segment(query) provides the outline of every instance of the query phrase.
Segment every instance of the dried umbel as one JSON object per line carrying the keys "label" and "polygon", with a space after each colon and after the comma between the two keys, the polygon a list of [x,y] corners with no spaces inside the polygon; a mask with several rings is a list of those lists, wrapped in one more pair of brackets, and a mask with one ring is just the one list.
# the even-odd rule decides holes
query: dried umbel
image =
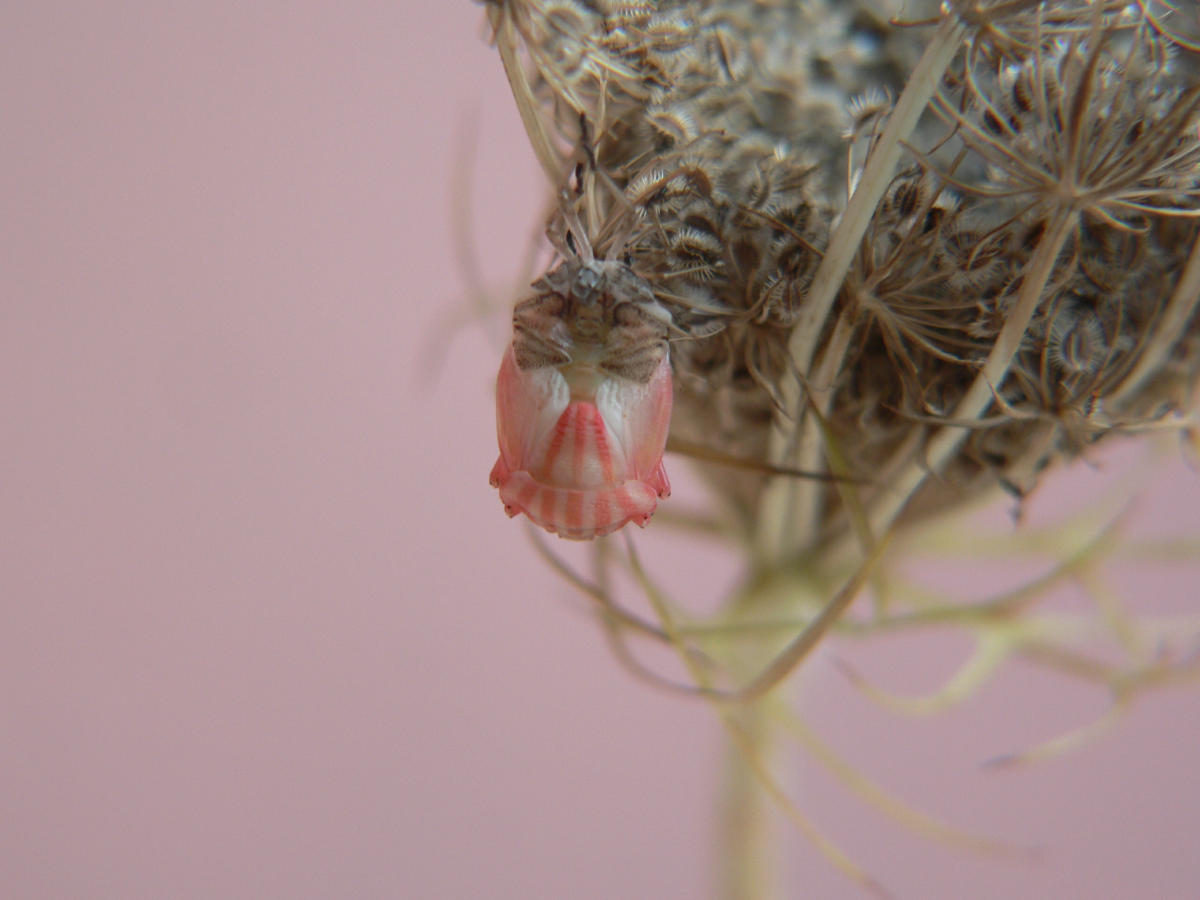
{"label": "dried umbel", "polygon": [[[889,97],[912,98],[914,83],[906,81],[928,32],[891,25],[877,4],[512,2],[489,4],[499,44],[540,161],[569,196],[597,258],[619,254],[672,320],[677,403],[672,436],[720,455],[763,462],[762,474],[709,470],[749,534],[773,532],[774,556],[802,553],[848,532],[850,520],[836,484],[788,484],[765,499],[772,467],[821,469],[834,442],[845,476],[878,483],[856,493],[880,529],[902,513],[942,507],[999,483],[1024,494],[1056,458],[1075,455],[1108,432],[1142,428],[1186,407],[1197,369],[1193,281],[1180,278],[1196,239],[1199,86],[1192,49],[1154,11],[1130,3],[952,3],[942,22],[948,57],[923,85],[930,109],[909,110],[898,128]],[[889,479],[915,480],[898,501]],[[560,211],[550,229],[570,233]]]}
{"label": "dried umbel", "polygon": [[[748,581],[727,606],[729,622],[751,610],[800,610],[804,626],[790,639],[735,653],[675,633],[663,589],[643,581],[664,625],[651,628],[615,608],[601,578],[571,577],[600,600],[609,620],[680,649],[699,692],[727,698],[762,698],[829,630],[841,628],[855,595],[909,529],[999,487],[1023,498],[1048,470],[1113,434],[1187,429],[1200,365],[1200,65],[1198,4],[1101,0],[953,0],[940,4],[745,0],[618,3],[601,0],[484,0],[525,129],[555,197],[548,228],[560,256],[516,312],[514,344],[500,381],[502,445],[509,384],[530,392],[534,373],[615,354],[639,364],[613,376],[628,387],[666,376],[667,345],[675,394],[669,446],[692,454],[718,500],[704,521],[748,551]],[[570,349],[544,339],[624,308],[639,336],[609,344],[585,337]],[[622,522],[560,527],[566,508],[548,502],[538,522],[571,538],[605,533]],[[771,587],[799,579],[826,592],[817,608]],[[582,315],[580,277],[606,281],[609,298]],[[878,608],[865,620],[880,631],[901,620],[906,611]],[[642,466],[628,476],[647,485],[646,510],[659,483]],[[1188,667],[1174,657],[1135,664],[1177,671]],[[647,576],[631,550],[627,565],[640,580]],[[1115,685],[1124,669],[1097,665]]]}

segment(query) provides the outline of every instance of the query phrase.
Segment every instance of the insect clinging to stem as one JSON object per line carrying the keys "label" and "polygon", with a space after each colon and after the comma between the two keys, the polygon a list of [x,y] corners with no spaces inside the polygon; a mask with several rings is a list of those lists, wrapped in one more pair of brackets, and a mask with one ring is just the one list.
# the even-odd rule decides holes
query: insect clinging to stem
{"label": "insect clinging to stem", "polygon": [[513,339],[503,359],[497,381],[497,427],[500,455],[489,477],[511,517],[523,512],[536,524],[567,539],[585,540],[609,534],[632,521],[643,527],[670,488],[662,460],[668,435],[673,395],[668,341],[672,315],[658,302],[648,283],[622,259],[598,259],[565,191],[559,199],[567,229],[558,241],[551,235],[563,262],[533,284],[534,295],[518,303],[513,312]]}

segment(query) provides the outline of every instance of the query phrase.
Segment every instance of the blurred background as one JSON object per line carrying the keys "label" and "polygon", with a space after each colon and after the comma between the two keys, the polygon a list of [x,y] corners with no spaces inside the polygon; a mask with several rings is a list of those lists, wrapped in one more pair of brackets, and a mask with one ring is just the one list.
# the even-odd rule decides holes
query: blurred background
{"label": "blurred background", "polygon": [[[697,898],[711,894],[722,734],[710,708],[636,683],[616,662],[572,591],[535,556],[523,528],[506,519],[486,477],[496,454],[490,395],[505,317],[541,214],[544,188],[476,5],[464,2],[88,4],[48,1],[0,9],[0,793],[0,894],[8,898],[290,897]],[[899,796],[964,827],[1044,848],[1038,861],[981,858],[931,844],[863,807],[798,751],[782,760],[798,802],[864,868],[900,897],[1195,897],[1200,826],[1200,694],[1193,685],[1147,695],[1113,735],[1064,759],[1020,771],[986,771],[981,763],[1095,719],[1106,707],[1098,692],[1014,665],[970,703],[936,719],[899,719],[870,706],[837,669],[838,658],[899,691],[933,690],[965,657],[957,635],[928,634],[824,649],[805,669],[801,708],[831,744]],[[1147,535],[1200,534],[1200,478],[1172,455],[1135,511],[1135,526]],[[660,576],[700,593],[735,576],[731,559],[652,533],[645,554]],[[778,855],[799,897],[859,896],[795,831],[783,830]],[[1169,566],[1119,584],[1138,610],[1196,610],[1196,567]],[[1139,454],[1121,447],[1035,497],[1028,516],[1051,515],[1101,490]],[[480,321],[459,252],[470,242],[496,315]],[[700,506],[699,490],[674,461],[675,504]]]}

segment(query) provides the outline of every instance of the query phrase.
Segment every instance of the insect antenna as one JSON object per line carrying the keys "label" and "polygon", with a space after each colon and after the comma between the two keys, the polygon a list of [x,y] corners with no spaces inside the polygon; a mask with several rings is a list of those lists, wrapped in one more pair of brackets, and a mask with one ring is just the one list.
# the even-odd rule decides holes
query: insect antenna
{"label": "insect antenna", "polygon": [[568,190],[560,189],[558,196],[561,221],[556,218],[547,226],[546,236],[559,255],[566,259],[576,258],[585,264],[593,262],[595,258],[591,241]]}
{"label": "insect antenna", "polygon": [[[636,209],[622,188],[605,168],[600,166],[597,161],[591,127],[586,114],[580,113],[580,147],[587,165],[587,172],[595,177],[611,194],[622,215],[610,216],[606,225],[598,236],[598,243],[604,231],[611,229],[613,233],[607,240],[608,250],[605,256],[609,259],[621,259],[626,256],[626,249],[633,235],[638,218]],[[580,183],[582,189],[582,177]]]}

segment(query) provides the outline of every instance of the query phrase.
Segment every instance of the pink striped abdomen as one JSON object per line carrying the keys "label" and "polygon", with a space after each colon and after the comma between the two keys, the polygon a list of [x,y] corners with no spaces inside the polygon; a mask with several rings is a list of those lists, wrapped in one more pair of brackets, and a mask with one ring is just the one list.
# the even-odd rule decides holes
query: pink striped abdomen
{"label": "pink striped abdomen", "polygon": [[656,508],[658,495],[647,483],[631,480],[618,485],[595,488],[571,488],[554,486],[535,481],[527,471],[517,471],[500,486],[500,496],[510,517],[522,512],[538,525],[565,538],[584,540],[609,534],[630,522],[644,526]]}
{"label": "pink striped abdomen", "polygon": [[573,398],[562,374],[551,367],[520,371],[510,351],[501,368],[497,391],[498,431],[501,454],[490,476],[510,517],[522,512],[538,525],[567,539],[587,539],[611,533],[631,521],[643,526],[655,509],[659,498],[669,495],[669,486],[662,463],[671,403],[670,369],[666,361],[648,385],[631,384],[609,379],[598,388],[595,397]]}

